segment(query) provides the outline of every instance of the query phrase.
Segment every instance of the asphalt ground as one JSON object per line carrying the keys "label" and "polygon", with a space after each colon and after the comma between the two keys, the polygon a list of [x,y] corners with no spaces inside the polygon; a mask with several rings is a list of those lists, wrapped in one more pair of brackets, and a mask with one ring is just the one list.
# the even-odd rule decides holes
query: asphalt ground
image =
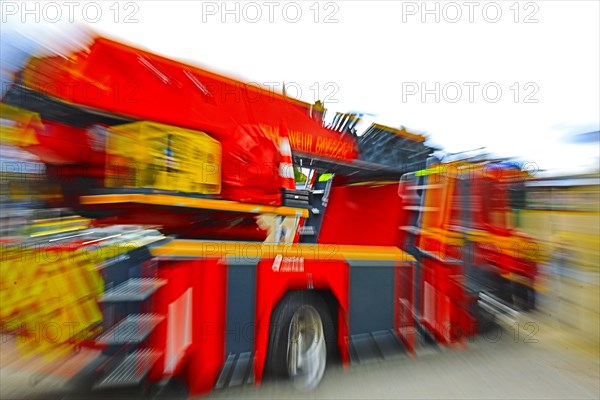
{"label": "asphalt ground", "polygon": [[401,356],[397,359],[358,364],[345,369],[337,364],[329,367],[322,382],[314,391],[307,393],[294,390],[288,382],[266,382],[259,386],[236,387],[213,391],[209,397],[217,399],[249,399],[254,398],[285,399],[549,399],[600,399],[600,357],[597,344],[578,339],[577,332],[568,331],[540,315],[528,315],[518,322],[519,330],[514,326],[504,326],[472,339],[463,351],[444,347],[422,349],[416,358]]}

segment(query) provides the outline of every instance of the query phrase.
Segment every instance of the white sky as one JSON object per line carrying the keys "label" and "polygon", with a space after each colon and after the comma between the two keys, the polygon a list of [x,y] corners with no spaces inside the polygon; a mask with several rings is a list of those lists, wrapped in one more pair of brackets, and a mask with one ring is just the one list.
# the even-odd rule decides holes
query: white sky
{"label": "white sky", "polygon": [[[463,0],[452,3],[429,1],[426,6],[432,10],[438,5],[439,23],[433,14],[422,16],[423,2],[379,1],[342,1],[328,2],[300,1],[283,10],[286,1],[270,6],[259,0],[244,9],[244,2],[227,2],[232,14],[223,15],[223,2],[159,1],[122,2],[115,7],[113,1],[99,2],[102,14],[97,23],[87,23],[94,30],[169,57],[182,60],[248,81],[263,84],[286,81],[289,95],[314,103],[317,88],[329,111],[356,111],[375,114],[367,120],[425,133],[437,144],[452,152],[484,147],[499,156],[516,156],[535,163],[542,169],[580,170],[598,165],[599,145],[568,145],[559,140],[567,135],[600,130],[600,1],[554,1],[518,2],[514,1],[482,2],[473,3],[473,23],[469,22],[469,7]],[[407,96],[406,89],[419,88],[422,83],[433,90],[437,81],[440,86],[440,100],[437,104],[432,93],[421,99],[421,92]],[[487,83],[501,88],[502,94],[496,104],[486,100],[481,88]],[[455,96],[454,81],[462,90],[462,97],[455,103],[450,102]],[[80,7],[74,9],[75,21],[86,23]],[[469,102],[469,89],[463,82],[474,82],[473,102]],[[255,24],[247,20],[255,17],[258,8],[263,15]],[[124,18],[130,13],[139,22],[125,23]],[[503,12],[496,23],[487,22],[496,17],[496,7]],[[302,12],[298,22],[291,23],[297,8]],[[458,8],[462,13],[460,20],[451,24]],[[3,15],[3,21],[14,22],[13,15]],[[528,93],[538,103],[525,103]],[[269,7],[273,7],[273,23],[269,22]],[[65,20],[68,12],[62,2],[56,2],[62,7]],[[515,81],[520,89],[515,103]],[[326,15],[337,22],[325,23]],[[495,97],[493,86],[486,94]],[[539,22],[524,23],[528,17]],[[120,10],[115,24],[115,10]],[[448,84],[446,95],[441,89]]]}

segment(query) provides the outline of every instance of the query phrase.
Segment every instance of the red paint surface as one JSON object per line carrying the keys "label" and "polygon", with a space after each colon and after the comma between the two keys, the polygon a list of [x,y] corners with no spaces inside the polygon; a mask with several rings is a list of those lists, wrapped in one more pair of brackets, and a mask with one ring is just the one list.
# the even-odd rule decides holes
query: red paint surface
{"label": "red paint surface", "polygon": [[398,192],[398,183],[378,185],[334,186],[331,191],[327,208],[324,213],[324,217],[318,241],[320,243],[350,244],[359,245],[396,246],[400,239],[399,226],[405,216],[402,212],[402,204]]}
{"label": "red paint surface", "polygon": [[[421,322],[427,329],[431,331],[439,342],[445,344],[463,344],[466,337],[475,332],[475,319],[469,313],[468,305],[471,300],[467,295],[464,289],[464,277],[461,266],[442,262],[434,259],[427,258],[423,260],[420,286],[421,300]],[[425,293],[424,289],[425,283],[431,284],[432,290],[430,299],[433,303],[433,311],[432,319],[425,320]]]}
{"label": "red paint surface", "polygon": [[[313,138],[310,144],[296,144],[296,139],[291,137],[292,149],[322,155],[328,152],[336,158],[349,160],[357,157],[357,147],[353,139],[325,129],[315,120],[308,116],[308,105],[280,95],[278,89],[272,90],[255,86],[113,41],[103,38],[97,38],[88,50],[73,54],[70,58],[50,57],[35,59],[26,66],[24,81],[31,88],[70,102],[124,115],[195,129],[218,129],[231,124],[258,123],[277,129],[281,120],[285,120],[291,136],[301,133]],[[327,149],[327,143],[318,142],[318,138],[330,140],[338,144],[338,149]]]}
{"label": "red paint surface", "polygon": [[[225,198],[245,202],[275,205],[281,204],[280,183],[278,176],[280,157],[278,146],[279,128],[282,121],[287,126],[292,150],[338,160],[353,160],[359,155],[354,137],[329,130],[310,117],[308,105],[267,90],[228,78],[107,39],[97,38],[88,50],[65,57],[47,57],[31,60],[24,69],[23,80],[29,88],[71,103],[89,107],[113,114],[207,132],[222,143],[222,194]],[[77,139],[74,144],[84,147],[89,144]],[[62,153],[73,161],[78,155]]]}
{"label": "red paint surface", "polygon": [[[304,272],[274,272],[273,267],[274,259],[263,259],[258,263],[257,270],[256,326],[255,333],[255,354],[254,365],[255,381],[259,384],[262,380],[266,358],[269,334],[269,327],[271,323],[271,313],[288,290],[307,290],[311,285],[315,289],[329,289],[333,294],[339,303],[338,320],[338,348],[343,363],[347,364],[349,360],[348,343],[348,329],[347,325],[348,313],[348,295],[349,273],[348,264],[342,261],[326,260],[304,260]],[[282,269],[285,262],[282,262]]]}
{"label": "red paint surface", "polygon": [[[195,259],[178,261],[161,261],[158,270],[158,276],[168,280],[167,285],[163,286],[155,295],[153,312],[166,316],[169,304],[179,298],[188,288],[192,288],[192,342],[186,354],[187,359],[182,360],[176,369],[175,373],[183,372],[184,367],[190,395],[206,394],[214,387],[225,358],[226,278],[226,265],[218,259]],[[167,337],[167,320],[165,319],[149,337],[148,346],[165,352]],[[164,376],[164,355],[151,371],[150,378],[156,380]]]}
{"label": "red paint surface", "polygon": [[167,280],[167,284],[159,289],[154,295],[152,300],[152,312],[159,315],[164,316],[164,320],[155,328],[149,337],[147,342],[149,348],[160,350],[163,354],[150,372],[149,379],[155,381],[160,380],[163,376],[165,361],[165,352],[167,340],[168,306],[176,300],[189,288],[190,276],[190,263],[179,261],[161,261],[157,269],[157,273],[159,278]]}
{"label": "red paint surface", "polygon": [[[89,138],[85,129],[78,128],[47,120],[43,120],[44,130],[37,131],[36,138],[39,143],[34,145],[28,146],[27,150],[38,156],[42,162],[53,164],[62,164],[87,163],[94,154]],[[101,161],[100,157],[97,161]]]}
{"label": "red paint surface", "polygon": [[191,282],[193,289],[193,301],[192,350],[190,355],[187,373],[187,378],[190,395],[207,393],[214,387],[225,358],[226,293],[226,265],[218,259],[199,259],[191,262]]}
{"label": "red paint surface", "polygon": [[95,221],[100,225],[128,224],[141,225],[157,225],[164,234],[169,235],[173,234],[180,238],[188,238],[214,240],[265,241],[268,234],[267,230],[261,229],[256,222],[256,214],[227,212],[199,209],[187,209],[183,207],[169,207],[154,205],[129,203],[125,204],[91,205],[85,206],[85,210],[110,210],[111,217],[99,218]]}

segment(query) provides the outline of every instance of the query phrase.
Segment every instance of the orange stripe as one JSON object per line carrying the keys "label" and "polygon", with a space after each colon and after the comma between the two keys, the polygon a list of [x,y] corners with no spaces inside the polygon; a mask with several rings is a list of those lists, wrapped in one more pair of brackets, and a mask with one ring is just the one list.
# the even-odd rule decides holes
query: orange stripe
{"label": "orange stripe", "polygon": [[264,258],[274,258],[277,254],[292,257],[302,257],[306,259],[323,260],[378,260],[401,261],[415,261],[413,257],[396,247],[389,246],[367,246],[331,245],[291,244],[287,245],[258,243],[254,242],[216,242],[185,240],[175,240],[160,246],[152,248],[151,253],[155,256],[217,257],[232,256],[251,259]]}
{"label": "orange stripe", "polygon": [[244,203],[226,200],[221,200],[194,198],[161,194],[114,194],[110,195],[103,195],[81,196],[81,203],[87,205],[130,203],[146,204],[208,209],[237,212],[260,214],[272,214],[286,216],[299,216],[308,217],[309,213],[307,209],[288,207],[280,207],[264,205]]}

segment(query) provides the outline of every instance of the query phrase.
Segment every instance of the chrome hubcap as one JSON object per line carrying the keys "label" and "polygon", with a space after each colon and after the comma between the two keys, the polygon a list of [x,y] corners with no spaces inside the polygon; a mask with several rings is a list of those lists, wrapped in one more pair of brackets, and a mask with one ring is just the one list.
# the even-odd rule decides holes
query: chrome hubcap
{"label": "chrome hubcap", "polygon": [[323,327],[318,311],[312,306],[305,305],[299,308],[293,316],[289,328],[289,338],[287,356],[287,360],[288,372],[294,386],[301,390],[310,390],[317,386],[322,378],[325,370],[326,362],[326,346]]}

